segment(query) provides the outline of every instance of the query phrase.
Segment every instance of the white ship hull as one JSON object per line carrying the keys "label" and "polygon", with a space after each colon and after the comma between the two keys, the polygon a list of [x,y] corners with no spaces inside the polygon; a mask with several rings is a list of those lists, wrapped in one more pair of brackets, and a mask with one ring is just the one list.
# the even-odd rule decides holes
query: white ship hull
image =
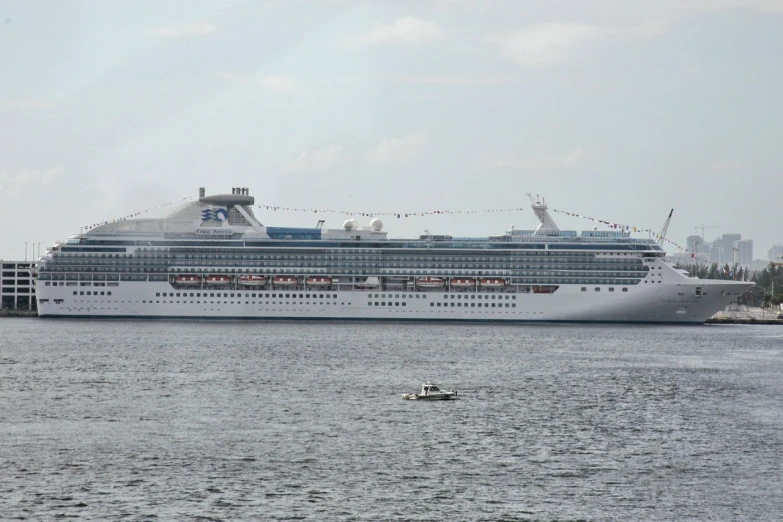
{"label": "white ship hull", "polygon": [[[702,323],[751,287],[752,283],[689,280],[689,284],[636,285],[625,292],[608,292],[606,288],[583,292],[580,285],[561,285],[555,294],[480,292],[451,292],[351,291],[265,290],[245,289],[220,291],[221,297],[189,297],[193,289],[174,289],[169,283],[121,282],[112,287],[45,286],[38,281],[39,317],[107,318],[234,319],[260,319],[376,320],[537,322]],[[87,287],[94,291],[111,291],[111,295],[86,295]],[[700,298],[693,295],[696,283],[704,290]],[[208,289],[200,291],[202,295],[218,293]]]}

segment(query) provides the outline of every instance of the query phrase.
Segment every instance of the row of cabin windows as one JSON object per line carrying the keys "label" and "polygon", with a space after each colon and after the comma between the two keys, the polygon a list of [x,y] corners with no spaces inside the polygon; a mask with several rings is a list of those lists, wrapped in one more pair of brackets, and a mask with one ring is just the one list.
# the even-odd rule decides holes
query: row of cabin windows
{"label": "row of cabin windows", "polygon": [[[86,295],[99,295],[103,296],[104,294],[107,295],[111,296],[112,295],[111,291],[106,292],[102,291],[98,292],[99,291],[90,292],[92,291],[86,291]],[[79,290],[78,295],[85,295],[85,291],[80,291]],[[73,291],[73,295],[77,295],[77,291]]]}
{"label": "row of cabin windows", "polygon": [[[246,294],[236,293],[208,293],[204,292],[203,297],[223,297],[254,298],[270,298],[270,293],[263,294],[259,293]],[[199,292],[184,293],[156,293],[156,297],[202,297],[203,294]],[[298,298],[310,298],[317,299],[330,298],[330,294],[311,294],[299,294]],[[292,297],[296,298],[298,294],[282,294],[272,293],[271,298],[283,297],[288,298]],[[336,299],[338,294],[332,294],[331,297]]]}
{"label": "row of cabin windows", "polygon": [[483,302],[475,303],[464,303],[458,302],[442,303],[438,302],[436,303],[430,303],[430,306],[447,307],[462,307],[462,306],[466,307],[470,306],[471,307],[496,307],[503,308],[501,307],[509,308],[507,307],[515,308],[517,303],[481,303]]}
{"label": "row of cabin windows", "polygon": [[[468,299],[468,295],[470,295],[470,299],[496,299],[503,300],[504,298],[507,300],[511,299],[515,301],[516,297],[515,295],[508,296],[510,295],[480,295],[476,296],[476,294],[465,294],[463,299]],[[449,298],[454,299],[460,299],[464,296],[460,294],[444,294],[444,300]]]}
{"label": "row of cabin windows", "polygon": [[[613,292],[615,291],[614,287],[609,287],[608,290],[609,292]],[[582,292],[586,292],[588,288],[584,287],[580,287]],[[596,292],[600,292],[602,288],[598,287],[594,287]],[[622,291],[627,293],[628,289],[628,288],[623,286]]]}

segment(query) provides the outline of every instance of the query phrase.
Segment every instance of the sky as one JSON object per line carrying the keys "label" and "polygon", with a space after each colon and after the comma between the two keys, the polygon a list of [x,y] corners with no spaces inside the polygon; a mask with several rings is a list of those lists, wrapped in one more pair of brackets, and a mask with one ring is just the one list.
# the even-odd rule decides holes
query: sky
{"label": "sky", "polygon": [[[754,258],[764,258],[772,243],[783,243],[780,212],[783,189],[783,0],[323,0],[51,1],[3,0],[0,4],[0,154],[0,259],[24,259],[26,243],[44,248],[94,223],[122,217],[197,194],[200,186],[212,194],[248,186],[258,205],[371,213],[522,208],[518,211],[382,218],[390,237],[412,237],[423,233],[482,236],[538,226],[526,193],[545,195],[549,207],[601,220],[659,230],[672,207],[675,211],[666,237],[684,247],[686,236],[703,232],[708,240],[734,231],[754,241]],[[350,216],[255,209],[259,221],[269,226],[313,226],[324,217],[328,228],[337,228]],[[553,214],[561,229],[590,230],[593,221]],[[141,214],[159,218],[171,206]],[[355,216],[363,226],[370,218]]]}

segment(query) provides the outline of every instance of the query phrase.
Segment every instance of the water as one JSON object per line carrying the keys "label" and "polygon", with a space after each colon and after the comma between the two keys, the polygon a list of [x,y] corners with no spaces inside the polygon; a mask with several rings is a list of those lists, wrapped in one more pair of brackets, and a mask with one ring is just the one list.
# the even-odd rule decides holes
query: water
{"label": "water", "polygon": [[[657,327],[303,323],[96,322],[6,319],[0,321],[0,518],[162,519],[457,520],[780,520],[783,508],[783,329],[775,326]],[[461,400],[431,403],[401,400],[401,393],[416,391],[425,378],[459,390]]]}

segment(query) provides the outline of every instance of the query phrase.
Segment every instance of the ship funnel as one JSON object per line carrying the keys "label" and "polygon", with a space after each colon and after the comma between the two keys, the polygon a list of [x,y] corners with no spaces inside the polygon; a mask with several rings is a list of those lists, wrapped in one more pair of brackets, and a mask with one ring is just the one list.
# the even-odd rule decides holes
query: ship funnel
{"label": "ship funnel", "polygon": [[204,187],[200,187],[199,190],[199,198],[201,198],[205,197],[205,189]]}

